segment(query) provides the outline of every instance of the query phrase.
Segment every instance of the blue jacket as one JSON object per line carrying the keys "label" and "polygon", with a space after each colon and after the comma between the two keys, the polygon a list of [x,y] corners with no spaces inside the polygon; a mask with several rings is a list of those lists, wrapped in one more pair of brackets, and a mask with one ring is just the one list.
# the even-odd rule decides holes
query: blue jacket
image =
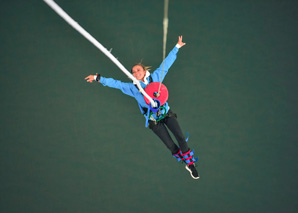
{"label": "blue jacket", "polygon": [[[115,88],[120,90],[125,94],[135,98],[139,105],[143,108],[148,108],[148,106],[145,101],[143,96],[136,87],[133,83],[128,83],[119,81],[112,78],[108,78],[102,77],[100,79],[100,83],[104,86],[109,86],[107,87]],[[162,78],[162,82],[169,69],[174,62],[176,60],[179,49],[175,46],[165,59],[163,74]],[[151,74],[152,80],[152,82],[160,82],[162,73],[162,69],[163,63],[161,63],[161,65]],[[169,108],[169,107],[167,102],[162,106],[165,107],[168,112]],[[144,88],[147,86],[144,82],[140,81],[142,88]],[[154,119],[158,119],[154,113],[153,117]],[[147,81],[149,82],[149,77],[147,77]],[[161,113],[165,113],[162,110]]]}

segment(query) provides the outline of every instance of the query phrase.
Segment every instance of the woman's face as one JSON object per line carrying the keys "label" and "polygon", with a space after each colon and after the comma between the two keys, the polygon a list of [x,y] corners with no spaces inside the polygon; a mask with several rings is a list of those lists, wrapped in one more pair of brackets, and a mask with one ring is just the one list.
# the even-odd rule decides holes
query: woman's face
{"label": "woman's face", "polygon": [[132,69],[132,73],[135,78],[140,81],[143,81],[146,74],[146,72],[141,65],[135,65]]}

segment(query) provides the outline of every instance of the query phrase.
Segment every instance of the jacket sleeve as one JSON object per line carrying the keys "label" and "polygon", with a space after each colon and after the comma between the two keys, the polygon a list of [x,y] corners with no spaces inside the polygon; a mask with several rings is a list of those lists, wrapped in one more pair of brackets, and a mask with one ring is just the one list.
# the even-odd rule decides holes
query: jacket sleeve
{"label": "jacket sleeve", "polygon": [[124,94],[134,97],[134,95],[132,89],[133,89],[132,86],[134,84],[130,83],[125,83],[118,80],[112,79],[114,78],[109,78],[101,77],[100,79],[100,83],[104,86],[106,86],[117,89],[121,90]]}
{"label": "jacket sleeve", "polygon": [[[171,52],[168,55],[158,68],[152,73],[152,77],[154,81],[160,81],[162,75],[162,80],[161,80],[162,82],[169,69],[172,65],[176,59],[177,58],[177,54],[179,50],[176,46],[175,46]],[[163,64],[164,62],[164,66]]]}

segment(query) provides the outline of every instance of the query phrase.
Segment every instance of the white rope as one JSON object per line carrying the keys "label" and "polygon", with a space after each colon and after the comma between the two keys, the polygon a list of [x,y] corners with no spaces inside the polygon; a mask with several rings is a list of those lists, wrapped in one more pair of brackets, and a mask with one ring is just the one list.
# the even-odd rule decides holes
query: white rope
{"label": "white rope", "polygon": [[137,86],[140,91],[150,102],[152,107],[157,107],[157,103],[147,94],[141,86],[139,82],[122,64],[102,45],[92,36],[85,30],[76,22],[59,6],[52,0],[44,0],[45,4],[46,3],[59,15],[69,24],[82,35],[93,44],[100,50],[118,66],[133,82]]}
{"label": "white rope", "polygon": [[163,57],[162,72],[160,80],[159,89],[158,88],[157,98],[159,95],[162,82],[163,75],[164,69],[164,62],[166,54],[166,45],[167,39],[168,23],[168,10],[169,0],[164,0],[164,10],[163,27]]}

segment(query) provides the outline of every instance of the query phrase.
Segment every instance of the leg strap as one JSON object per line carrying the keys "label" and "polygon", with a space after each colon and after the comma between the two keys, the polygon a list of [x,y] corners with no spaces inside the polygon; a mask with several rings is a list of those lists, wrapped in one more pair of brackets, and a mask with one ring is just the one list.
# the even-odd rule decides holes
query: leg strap
{"label": "leg strap", "polygon": [[194,150],[189,150],[188,152],[184,153],[181,154],[182,158],[184,159],[184,161],[187,165],[191,165],[192,164],[198,160],[198,157],[196,158],[193,157],[194,153]]}
{"label": "leg strap", "polygon": [[175,157],[179,163],[181,160],[185,160],[184,159],[182,156],[182,152],[179,148],[179,152],[175,154],[173,154],[173,157]]}

